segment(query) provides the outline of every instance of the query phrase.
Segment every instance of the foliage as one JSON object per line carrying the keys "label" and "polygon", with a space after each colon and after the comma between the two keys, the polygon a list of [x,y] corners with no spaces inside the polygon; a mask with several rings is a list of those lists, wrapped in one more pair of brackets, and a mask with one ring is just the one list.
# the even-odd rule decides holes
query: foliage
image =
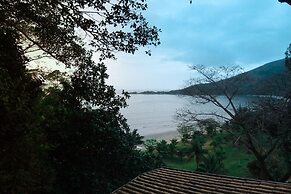
{"label": "foliage", "polygon": [[[217,169],[215,173],[222,174],[226,174],[231,176],[244,177],[254,177],[248,172],[247,164],[255,158],[242,146],[234,146],[230,137],[229,139],[229,134],[223,131],[215,134],[211,137],[206,137],[206,141],[203,146],[204,152],[199,167],[206,160],[205,172],[207,168],[208,169]],[[196,163],[196,159],[194,154],[189,152],[191,145],[189,144],[185,144],[180,141],[176,147],[176,154],[170,156],[163,160],[166,166],[173,168],[194,171],[197,169]],[[213,162],[206,161],[207,160],[211,158],[220,161]],[[177,154],[179,150],[183,151],[181,157]],[[220,166],[219,169],[215,167]],[[203,171],[202,168],[199,170]],[[214,164],[212,165],[208,165],[209,164]],[[189,156],[186,154],[190,154]]]}
{"label": "foliage", "polygon": [[[142,11],[146,10],[147,6],[144,0],[134,1],[120,0],[114,1],[80,0],[66,1],[62,0],[46,1],[22,0],[5,0],[0,3],[0,99],[0,183],[1,191],[5,193],[108,193],[140,173],[160,166],[161,162],[152,154],[136,150],[136,146],[141,143],[142,138],[134,131],[130,130],[126,123],[126,119],[120,114],[120,108],[126,106],[127,94],[117,95],[114,88],[106,84],[107,78],[105,60],[114,58],[115,51],[134,53],[140,46],[159,45],[158,31],[157,27],[151,27],[142,15]],[[74,69],[74,73],[65,79],[58,79],[57,84],[48,85],[44,88],[43,78],[52,79],[62,77],[59,72],[47,72],[46,76],[40,77],[36,71],[30,72],[25,68],[30,62],[47,57]],[[98,58],[97,63],[92,60],[93,50]]]}
{"label": "foliage", "polygon": [[179,126],[177,130],[178,132],[181,136],[181,141],[185,143],[187,143],[191,138],[195,129],[191,126],[186,126],[182,124],[182,125]]}
{"label": "foliage", "polygon": [[[265,97],[264,100],[260,99],[250,107],[241,107],[235,105],[234,100],[240,89],[234,82],[232,87],[228,82],[236,80],[234,79],[224,79],[234,75],[233,73],[236,68],[226,68],[222,73],[220,70],[208,69],[204,67],[195,66],[194,69],[202,75],[203,84],[193,86],[199,92],[193,93],[198,103],[211,103],[223,110],[224,114],[218,114],[215,112],[196,113],[186,109],[177,116],[188,126],[192,123],[198,123],[203,117],[208,116],[217,117],[224,120],[223,130],[227,131],[232,138],[234,143],[244,145],[256,159],[255,166],[260,171],[254,169],[254,165],[250,165],[250,172],[257,173],[253,175],[259,178],[268,180],[285,181],[291,176],[290,165],[290,150],[286,149],[290,143],[290,102],[289,98]],[[227,102],[221,102],[213,92],[214,91],[209,89],[207,84],[211,84],[211,86],[220,91],[225,98]],[[211,161],[217,157],[212,156],[208,158]],[[236,79],[242,79],[243,77],[235,76]],[[213,142],[217,146],[219,143]]]}
{"label": "foliage", "polygon": [[156,149],[160,157],[163,158],[167,156],[168,154],[169,156],[169,146],[165,140],[161,140],[157,145]]}
{"label": "foliage", "polygon": [[200,133],[196,132],[192,137],[191,141],[190,142],[190,149],[191,153],[195,156],[196,165],[197,169],[198,169],[203,157],[203,156],[206,152],[206,151],[203,147],[206,141],[206,138]]}
{"label": "foliage", "polygon": [[289,44],[289,46],[286,51],[285,54],[285,64],[289,69],[290,71],[291,67],[291,44]]}
{"label": "foliage", "polygon": [[191,155],[192,153],[188,144],[182,143],[181,145],[177,146],[176,154],[179,159],[181,160],[185,159],[190,160],[192,155]]}
{"label": "foliage", "polygon": [[144,146],[147,151],[147,152],[151,153],[155,153],[154,152],[156,149],[158,142],[156,139],[149,139],[145,141],[143,145],[144,145]]}
{"label": "foliage", "polygon": [[[221,71],[223,72],[225,68],[213,68],[200,66],[194,66],[194,68],[203,68],[198,70],[208,76],[208,73],[210,73],[209,79],[213,79],[213,81],[201,78],[200,73],[192,79],[191,78],[189,87],[184,88],[180,90],[176,90],[169,92],[170,94],[185,95],[196,95],[200,96],[204,94],[211,94],[212,96],[216,96],[221,95],[220,99],[225,97],[224,91],[228,91],[230,98],[232,95],[230,94],[236,94],[233,96],[244,95],[267,95],[284,96],[288,94],[288,90],[291,86],[291,78],[288,69],[285,64],[284,59],[280,59],[263,65],[262,66],[249,71],[245,72],[240,71],[240,68],[227,67],[225,70],[229,73],[221,73],[224,75],[217,76]],[[199,98],[199,102],[206,102],[208,100]],[[195,103],[197,99],[193,99],[193,103]],[[208,116],[205,112],[204,118]],[[233,68],[235,71],[231,72]],[[224,114],[219,116],[225,116]],[[209,68],[212,70],[207,70]],[[202,114],[200,117],[202,118]]]}
{"label": "foliage", "polygon": [[150,140],[146,140],[144,144],[145,150],[149,153],[157,157],[159,159],[157,160],[162,160],[166,158],[170,157],[170,155],[172,155],[176,154],[176,146],[178,143],[176,139],[172,139],[171,141],[172,142],[168,144],[168,142],[164,140],[158,141],[155,139],[148,139]]}
{"label": "foliage", "polygon": [[[47,141],[51,148],[49,151],[49,159],[56,170],[56,179],[54,191],[62,193],[70,193],[75,192],[80,193],[84,192],[89,193],[105,193],[115,188],[132,177],[135,172],[130,169],[136,165],[132,165],[132,157],[136,157],[135,146],[141,143],[141,137],[134,131],[130,132],[121,116],[113,111],[98,109],[91,110],[83,107],[75,96],[73,88],[64,82],[63,90],[51,88],[48,96],[42,99],[38,107],[39,111],[38,114],[40,122],[40,128],[44,129],[47,137]],[[123,176],[119,173],[125,174],[130,177]]]}
{"label": "foliage", "polygon": [[277,0],[281,3],[286,3],[290,5],[291,7],[291,0]]}
{"label": "foliage", "polygon": [[1,26],[8,26],[19,34],[28,45],[25,50],[32,52],[36,49],[41,49],[46,55],[54,58],[68,66],[78,66],[89,60],[91,52],[86,51],[83,40],[89,41],[89,44],[99,55],[100,60],[114,57],[113,51],[120,51],[130,53],[134,53],[138,48],[138,46],[155,45],[159,45],[158,36],[158,29],[155,27],[149,27],[147,21],[140,13],[148,8],[144,0],[132,1],[125,0],[109,1],[86,0],[82,1],[76,0],[69,1],[61,0],[40,1],[28,0],[23,1],[17,0],[13,1],[7,0],[3,0],[0,9]]}
{"label": "foliage", "polygon": [[169,146],[168,150],[169,148],[169,153],[172,157],[176,152],[177,144],[178,144],[178,140],[176,139],[171,139]]}
{"label": "foliage", "polygon": [[215,120],[212,118],[206,118],[208,119],[203,119],[198,121],[197,124],[199,128],[199,130],[204,132],[209,136],[213,136],[216,132],[219,127],[220,127],[220,123]]}
{"label": "foliage", "polygon": [[252,109],[240,109],[238,115],[229,123],[231,131],[237,136],[239,135],[240,141],[253,153],[257,160],[250,165],[249,168],[253,173],[259,173],[253,175],[259,178],[270,179],[272,180],[283,181],[290,176],[290,150],[285,146],[290,144],[290,125],[289,100],[285,99],[273,99],[275,98],[262,101]]}
{"label": "foliage", "polygon": [[25,190],[28,193],[33,193],[46,192],[50,191],[53,181],[53,177],[54,171],[51,167],[42,157],[46,155],[46,146],[42,130],[38,130],[36,126],[36,121],[33,108],[41,91],[40,86],[41,82],[35,77],[27,72],[24,65],[27,60],[21,47],[18,45],[20,40],[18,34],[5,26],[0,29],[0,90],[0,159],[0,184],[1,192],[6,193],[24,193]]}
{"label": "foliage", "polygon": [[215,153],[209,153],[203,156],[203,158],[202,162],[199,166],[197,170],[201,172],[213,173],[220,174],[225,173],[225,169],[223,161],[223,159],[220,153],[219,153],[213,152]]}

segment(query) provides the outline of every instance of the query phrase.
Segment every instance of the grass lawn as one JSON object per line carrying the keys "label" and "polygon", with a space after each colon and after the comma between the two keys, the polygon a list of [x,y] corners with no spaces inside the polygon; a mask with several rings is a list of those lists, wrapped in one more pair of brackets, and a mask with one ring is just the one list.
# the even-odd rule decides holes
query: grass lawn
{"label": "grass lawn", "polygon": [[182,159],[181,161],[181,159],[177,157],[172,157],[174,158],[169,158],[164,160],[165,163],[167,167],[178,169],[185,170],[193,171],[196,170],[196,164],[194,160],[194,158],[190,159],[191,160],[187,159]]}
{"label": "grass lawn", "polygon": [[227,170],[227,175],[241,177],[251,177],[250,173],[248,172],[247,167],[248,162],[252,161],[254,158],[255,157],[248,153],[247,152],[247,151],[241,148],[238,148],[230,145],[226,145],[225,147],[224,145],[224,150],[226,153],[226,158],[224,162],[225,166]]}
{"label": "grass lawn", "polygon": [[[247,163],[252,160],[253,160],[253,156],[252,155],[247,153],[243,148],[239,148],[232,146],[234,145],[227,144],[223,146],[224,150],[226,153],[226,158],[224,161],[225,167],[227,171],[226,174],[231,176],[242,177],[251,177],[247,170]],[[175,156],[175,157],[165,159],[164,161],[167,167],[179,169],[183,170],[187,170],[194,171],[196,168],[196,164],[194,158],[190,159],[191,160],[184,158],[182,159]]]}

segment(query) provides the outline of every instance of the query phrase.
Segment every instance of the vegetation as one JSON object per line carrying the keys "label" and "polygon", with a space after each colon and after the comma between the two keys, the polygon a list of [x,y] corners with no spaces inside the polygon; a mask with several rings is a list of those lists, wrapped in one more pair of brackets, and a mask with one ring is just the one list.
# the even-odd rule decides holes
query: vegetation
{"label": "vegetation", "polygon": [[291,7],[291,0],[277,0],[282,3],[286,3],[290,5]]}
{"label": "vegetation", "polygon": [[[233,145],[232,140],[228,134],[224,132],[215,132],[212,137],[205,134],[200,134],[197,139],[197,133],[193,139],[190,138],[187,142],[183,141],[178,142],[175,147],[174,152],[169,152],[165,155],[163,155],[162,159],[166,166],[173,168],[193,171],[197,171],[214,173],[223,174],[240,177],[254,177],[248,170],[247,166],[249,162],[253,161],[254,157],[246,150],[241,146],[237,145]],[[195,144],[194,139],[199,141],[200,145],[202,145],[200,155],[195,155],[192,145]],[[151,151],[157,149],[157,145],[166,143],[158,142],[154,140],[147,140],[146,144],[150,142],[155,142],[155,146],[151,147]],[[165,151],[171,147],[172,147],[172,141],[164,145]],[[197,156],[199,157],[199,166],[197,169]],[[147,150],[150,147],[146,147]],[[158,152],[155,153],[158,155]]]}
{"label": "vegetation", "polygon": [[[244,107],[236,106],[234,102],[235,97],[239,93],[240,87],[228,84],[229,78],[228,76],[233,77],[235,72],[237,72],[237,68],[228,67],[216,69],[210,69],[200,66],[193,66],[193,69],[202,75],[202,78],[198,80],[198,84],[194,86],[195,91],[193,95],[198,103],[211,103],[223,110],[225,114],[223,115],[212,112],[196,113],[188,109],[181,111],[178,115],[184,125],[189,126],[193,126],[205,116],[211,116],[221,118],[226,122],[221,129],[229,133],[233,139],[233,142],[243,145],[256,159],[248,164],[248,168],[250,173],[257,178],[280,181],[286,181],[291,175],[290,166],[290,149],[286,146],[290,144],[290,100],[288,96],[283,98],[273,97],[272,96],[261,99],[249,107]],[[209,87],[204,87],[207,83],[221,92],[227,101],[226,103],[219,101],[216,94],[209,90]],[[232,80],[239,81],[244,77],[236,76]]]}
{"label": "vegetation", "polygon": [[286,51],[285,54],[285,64],[289,69],[290,71],[291,67],[291,44],[289,44],[289,46]]}
{"label": "vegetation", "polygon": [[[127,92],[117,96],[114,88],[106,83],[107,76],[105,62],[109,59],[115,59],[114,53],[118,51],[134,54],[140,46],[159,46],[158,28],[150,26],[141,13],[148,8],[144,0],[124,0],[108,1],[86,0],[50,0],[46,1],[24,0],[5,0],[0,2],[0,159],[0,183],[1,193],[56,193],[60,194],[71,193],[108,193],[141,173],[158,167],[170,158],[189,159],[195,158],[197,170],[205,172],[226,173],[228,144],[222,144],[224,137],[217,133],[217,123],[210,121],[199,125],[206,133],[190,131],[191,133],[184,136],[183,143],[173,139],[169,145],[166,141],[145,143],[147,152],[138,150],[136,146],[142,143],[142,138],[136,131],[130,129],[120,112],[121,108],[126,106]],[[224,94],[229,97],[229,101],[234,113],[228,111],[228,107],[222,105],[211,95],[204,99],[215,103],[230,115],[229,122],[222,127],[235,137],[236,141],[251,152],[255,160],[248,163],[249,172],[256,176],[270,180],[286,180],[291,174],[290,155],[290,99],[277,100],[271,103],[257,106],[252,109],[236,109],[231,102],[233,96],[223,89]],[[59,63],[72,70],[73,74],[66,74],[58,71],[28,70],[27,66],[34,60],[48,59],[42,62],[44,67],[49,63]],[[92,60],[93,53],[98,58],[96,62]],[[287,50],[286,55],[287,63],[290,56]],[[150,55],[150,50],[145,52]]]}
{"label": "vegetation", "polygon": [[[221,77],[217,83],[228,87],[239,88],[236,95],[271,95],[284,96],[288,95],[289,90],[287,89],[291,87],[291,78],[287,67],[289,67],[285,65],[284,59],[279,60],[275,61],[265,64],[262,66],[247,72],[243,72],[240,67],[235,67],[237,72],[232,72],[231,76],[227,76]],[[207,93],[211,92],[215,95],[224,95],[222,90],[220,88],[224,86],[217,87],[215,84],[206,82],[207,83],[202,83],[196,80],[190,86],[179,90],[174,90],[169,92],[169,94],[196,95],[203,91]],[[230,68],[235,68],[233,67],[227,67],[229,70],[225,70],[226,67],[221,67],[222,68],[213,69],[214,72],[217,71],[221,72],[230,71]],[[200,87],[199,91],[196,87]],[[210,72],[210,69],[206,70]],[[203,68],[199,67],[201,69]]]}
{"label": "vegetation", "polygon": [[[142,137],[134,130],[130,130],[125,119],[120,113],[120,109],[126,105],[127,94],[117,95],[113,87],[106,84],[107,75],[104,60],[114,58],[114,52],[118,51],[133,53],[141,46],[159,44],[157,27],[150,27],[145,19],[141,14],[147,7],[144,0],[138,1],[93,1],[89,0],[81,1],[77,0],[69,1],[59,0],[49,1],[19,0],[12,1],[6,0],[0,2],[0,152],[0,183],[1,193],[108,193],[119,186],[141,173],[160,166],[161,162],[152,154],[136,150],[136,146],[142,143]],[[46,62],[41,60],[44,66],[55,61],[73,69],[73,73],[69,75],[56,71],[28,70],[27,66],[32,62],[43,58],[47,58]],[[93,50],[100,60],[96,63],[92,60]]]}
{"label": "vegetation", "polygon": [[[177,155],[179,155],[179,159],[174,157],[165,159],[165,163],[171,167],[186,169],[191,170],[195,169],[206,172],[223,173],[236,176],[252,177],[269,180],[285,181],[291,176],[290,149],[290,117],[290,85],[288,81],[283,81],[279,76],[280,87],[285,86],[285,97],[280,98],[271,96],[260,99],[251,106],[242,108],[235,105],[234,98],[244,90],[242,82],[249,81],[249,75],[260,77],[266,67],[257,69],[246,74],[236,75],[240,67],[222,67],[218,69],[208,69],[202,66],[193,66],[193,69],[203,76],[195,79],[194,85],[183,90],[189,95],[193,95],[197,99],[195,103],[212,103],[223,110],[226,113],[223,115],[212,112],[196,113],[189,109],[185,109],[178,113],[178,117],[181,121],[181,125],[178,130],[181,135],[181,143],[187,145],[185,150],[185,146],[177,146]],[[285,66],[282,66],[283,60],[281,60],[268,66],[274,72],[278,71],[278,68],[284,69],[286,78],[291,78],[286,67],[290,68],[289,64],[290,54],[290,45],[285,54]],[[221,126],[212,119],[202,119],[206,116],[210,116],[223,119],[225,123]],[[222,103],[217,99],[218,95],[222,95],[227,99],[227,103]],[[186,157],[190,158],[190,160],[182,160]],[[273,76],[272,80],[278,81]],[[198,131],[194,128],[199,126]],[[281,95],[278,93],[272,93],[276,95]],[[223,137],[225,134],[227,138]]]}
{"label": "vegetation", "polygon": [[[234,76],[238,71],[239,67],[222,67],[218,69],[208,69],[202,66],[193,66],[194,71],[195,70],[203,76],[195,80],[197,84],[190,87],[187,94],[193,95],[198,103],[212,103],[223,110],[226,113],[223,115],[212,112],[195,113],[190,109],[185,109],[177,113],[182,125],[177,129],[181,136],[181,140],[176,147],[175,155],[172,154],[164,159],[166,165],[176,168],[216,173],[278,181],[286,181],[291,175],[290,148],[290,100],[289,95],[285,97],[272,97],[272,96],[261,98],[250,106],[246,107],[237,106],[234,102],[236,95],[240,93],[241,88],[235,83],[242,83],[244,79],[248,80],[247,76]],[[285,64],[286,72],[289,64],[290,46],[286,52]],[[218,95],[223,95],[228,103],[223,103],[218,100]],[[221,124],[212,119],[216,117],[223,120]],[[289,87],[286,87],[287,94],[290,94]],[[253,72],[257,74],[262,70],[257,70]],[[278,68],[275,65],[271,68]],[[204,120],[205,116],[210,117]]]}

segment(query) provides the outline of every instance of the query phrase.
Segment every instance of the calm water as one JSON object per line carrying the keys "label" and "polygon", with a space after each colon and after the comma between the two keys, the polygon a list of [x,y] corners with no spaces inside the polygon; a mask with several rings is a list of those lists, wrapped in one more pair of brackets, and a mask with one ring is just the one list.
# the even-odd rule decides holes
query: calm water
{"label": "calm water", "polygon": [[[173,131],[176,131],[178,122],[175,118],[177,110],[181,109],[184,107],[190,107],[197,112],[213,112],[224,113],[219,109],[211,104],[196,104],[193,97],[184,96],[166,95],[143,95],[139,94],[137,95],[131,95],[131,97],[128,101],[129,106],[121,111],[128,120],[130,127],[134,129],[138,129],[139,133],[145,136],[162,133]],[[245,97],[241,96],[243,97],[238,97],[235,101],[236,104],[243,105],[247,104],[252,99],[255,97]],[[218,99],[223,102],[227,102],[222,96]]]}

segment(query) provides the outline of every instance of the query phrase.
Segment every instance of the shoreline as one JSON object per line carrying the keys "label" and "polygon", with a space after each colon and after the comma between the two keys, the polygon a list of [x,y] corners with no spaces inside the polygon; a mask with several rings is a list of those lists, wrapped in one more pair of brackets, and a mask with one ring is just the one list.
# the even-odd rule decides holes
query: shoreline
{"label": "shoreline", "polygon": [[179,135],[178,131],[174,130],[176,131],[171,131],[159,133],[154,134],[144,135],[144,140],[154,139],[159,140],[166,140],[167,142],[174,138],[179,140],[180,138],[180,133]]}

